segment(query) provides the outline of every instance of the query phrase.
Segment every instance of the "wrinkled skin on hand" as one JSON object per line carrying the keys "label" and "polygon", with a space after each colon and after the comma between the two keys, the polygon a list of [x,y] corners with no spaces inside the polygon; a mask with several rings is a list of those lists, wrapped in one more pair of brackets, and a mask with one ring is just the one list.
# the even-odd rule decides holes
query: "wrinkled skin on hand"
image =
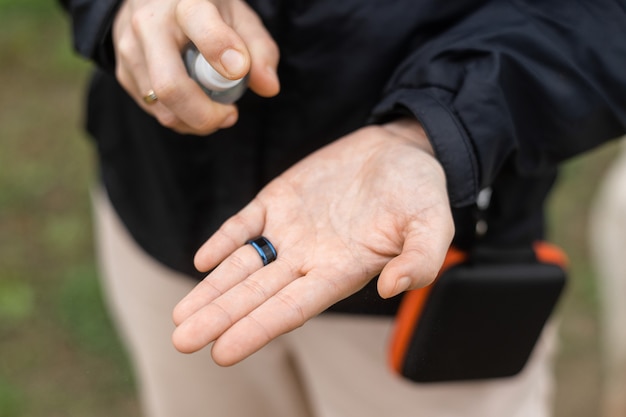
{"label": "wrinkled skin on hand", "polygon": [[[124,0],[117,14],[113,26],[113,41],[116,58],[116,78],[125,89],[145,111],[151,114],[163,125],[180,133],[202,135],[211,133],[218,129],[232,126],[238,119],[237,106],[214,103],[187,74],[181,55],[183,50],[191,40],[216,70],[229,79],[239,79],[249,73],[249,88],[263,97],[275,96],[279,90],[279,82],[276,73],[279,57],[277,46],[254,11],[243,0]],[[159,101],[147,105],[142,99],[151,89],[156,93]]]}
{"label": "wrinkled skin on hand", "polygon": [[[213,271],[177,305],[173,315],[177,328],[172,336],[175,347],[182,352],[194,352],[213,342],[212,355],[217,364],[231,365],[247,357],[275,338],[298,327],[336,302],[356,292],[379,273],[378,290],[383,298],[430,284],[437,275],[453,236],[454,228],[446,188],[445,176],[420,125],[414,121],[403,120],[382,126],[365,127],[321,149],[302,160],[266,186],[250,204],[226,222],[196,253],[195,264],[200,271]],[[258,253],[245,241],[259,235],[267,237],[277,249],[277,260],[264,268]]]}

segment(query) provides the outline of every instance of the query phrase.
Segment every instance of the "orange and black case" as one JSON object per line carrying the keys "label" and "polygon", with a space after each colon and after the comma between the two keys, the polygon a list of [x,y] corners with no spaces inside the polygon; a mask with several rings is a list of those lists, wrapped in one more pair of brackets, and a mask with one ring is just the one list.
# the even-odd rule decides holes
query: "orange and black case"
{"label": "orange and black case", "polygon": [[544,326],[554,309],[566,282],[566,256],[559,248],[543,241],[521,248],[478,247],[470,253],[451,248],[438,278],[429,287],[405,293],[396,316],[394,330],[389,348],[389,362],[394,371],[413,381],[425,383],[433,382],[475,380],[513,376],[523,369]]}

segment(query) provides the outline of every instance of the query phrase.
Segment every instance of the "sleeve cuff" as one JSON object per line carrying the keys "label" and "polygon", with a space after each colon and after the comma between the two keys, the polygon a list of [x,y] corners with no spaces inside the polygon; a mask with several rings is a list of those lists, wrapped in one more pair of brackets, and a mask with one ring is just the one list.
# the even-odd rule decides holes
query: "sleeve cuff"
{"label": "sleeve cuff", "polygon": [[77,51],[83,56],[94,61],[105,70],[112,71],[115,65],[115,61],[111,36],[111,28],[115,14],[122,0],[98,0],[100,1],[83,2],[79,2],[75,5],[70,3],[70,10],[73,22],[74,44]]}
{"label": "sleeve cuff", "polygon": [[451,205],[455,207],[467,206],[474,203],[479,190],[479,173],[476,155],[471,142],[459,120],[445,103],[451,100],[451,94],[441,89],[431,87],[417,89],[405,88],[396,90],[385,96],[373,111],[373,120],[379,122],[401,114],[410,114],[417,118],[424,128],[435,152],[436,157],[442,165],[446,174],[448,191]]}

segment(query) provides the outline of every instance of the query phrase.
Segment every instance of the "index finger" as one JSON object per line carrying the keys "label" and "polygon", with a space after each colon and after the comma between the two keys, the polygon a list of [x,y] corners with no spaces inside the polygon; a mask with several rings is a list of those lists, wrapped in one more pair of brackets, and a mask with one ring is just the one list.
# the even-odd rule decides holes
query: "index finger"
{"label": "index finger", "polygon": [[251,202],[238,213],[227,220],[198,250],[194,258],[195,267],[200,271],[205,272],[214,268],[228,256],[251,239],[262,234],[265,224],[265,209],[256,199]]}
{"label": "index finger", "polygon": [[228,25],[220,13],[227,10],[221,11],[212,3],[205,0],[183,0],[178,5],[176,13],[180,27],[187,36],[196,46],[214,69],[227,78],[233,80],[242,78],[248,73],[250,66],[250,56],[245,43],[235,30]]}

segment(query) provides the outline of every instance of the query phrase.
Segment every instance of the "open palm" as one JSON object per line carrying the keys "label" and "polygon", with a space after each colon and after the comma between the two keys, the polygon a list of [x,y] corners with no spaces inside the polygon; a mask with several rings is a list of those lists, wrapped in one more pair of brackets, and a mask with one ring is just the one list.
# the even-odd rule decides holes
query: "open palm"
{"label": "open palm", "polygon": [[[225,223],[196,254],[196,266],[201,270],[213,270],[174,310],[174,320],[178,327],[172,337],[176,348],[184,352],[193,352],[215,341],[212,351],[214,361],[225,366],[236,363],[262,347],[274,338],[298,327],[336,302],[358,291],[380,272],[378,287],[381,296],[390,297],[410,288],[416,288],[429,284],[437,274],[453,235],[453,228],[443,171],[434,157],[421,128],[410,130],[394,125],[366,127],[336,141],[302,160],[266,186],[248,206]],[[258,254],[246,241],[262,234],[273,243],[278,253],[276,261],[264,267]],[[416,137],[405,132],[418,132]]]}

